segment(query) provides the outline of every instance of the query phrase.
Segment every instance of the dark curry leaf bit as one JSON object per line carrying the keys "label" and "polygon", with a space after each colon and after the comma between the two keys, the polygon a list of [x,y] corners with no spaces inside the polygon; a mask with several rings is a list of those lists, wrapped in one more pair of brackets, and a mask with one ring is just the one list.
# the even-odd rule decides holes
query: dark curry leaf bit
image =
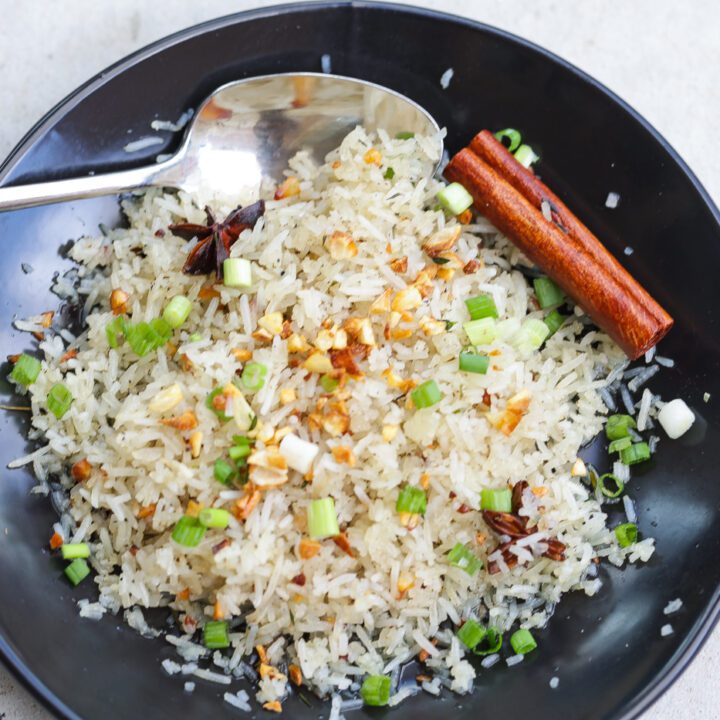
{"label": "dark curry leaf bit", "polygon": [[175,235],[189,241],[196,237],[198,241],[189,254],[181,270],[187,275],[201,275],[215,272],[217,281],[223,278],[223,261],[229,257],[230,249],[244,230],[253,228],[266,209],[263,199],[244,208],[239,207],[234,210],[221,222],[218,223],[209,207],[205,208],[207,224],[182,223],[169,225],[168,229]]}

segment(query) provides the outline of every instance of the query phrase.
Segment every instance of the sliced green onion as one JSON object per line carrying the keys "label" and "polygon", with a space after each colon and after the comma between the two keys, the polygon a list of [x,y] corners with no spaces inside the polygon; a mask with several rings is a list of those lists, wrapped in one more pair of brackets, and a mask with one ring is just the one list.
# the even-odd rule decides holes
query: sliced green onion
{"label": "sliced green onion", "polygon": [[336,378],[326,374],[322,375],[319,382],[324,391],[329,394],[333,393],[337,388],[339,384],[340,380]]}
{"label": "sliced green onion", "polygon": [[251,447],[248,445],[243,445],[241,446],[233,446],[228,450],[228,454],[233,461],[237,461],[242,460],[250,455],[252,451]]}
{"label": "sliced green onion", "polygon": [[510,153],[515,152],[520,147],[522,139],[520,132],[512,128],[507,128],[494,133],[494,137],[505,146]]}
{"label": "sliced green onion", "polygon": [[456,634],[459,640],[468,648],[472,650],[484,639],[487,632],[478,622],[473,619],[468,619],[461,627]]}
{"label": "sliced green onion", "polygon": [[611,441],[608,447],[608,452],[611,454],[616,452],[620,452],[625,449],[632,445],[632,439],[628,436]]}
{"label": "sliced green onion", "polygon": [[473,575],[482,567],[482,563],[468,547],[461,543],[457,543],[448,554],[448,561],[452,566],[457,567],[463,570],[469,575]]}
{"label": "sliced green onion", "polygon": [[154,337],[153,336],[154,345],[153,349],[156,349],[162,346],[168,342],[172,336],[172,328],[162,317],[151,320],[149,324]]}
{"label": "sliced green onion", "polygon": [[219,508],[205,508],[200,511],[198,518],[200,524],[207,528],[224,528],[228,527],[230,514],[227,510]]}
{"label": "sliced green onion", "polygon": [[632,523],[626,523],[618,526],[614,529],[616,537],[620,546],[624,548],[634,544],[637,540],[638,536],[638,529],[636,524]]}
{"label": "sliced green onion", "polygon": [[542,309],[546,309],[553,306],[558,305],[564,301],[564,293],[556,284],[552,279],[543,276],[534,279],[533,283],[538,302]]}
{"label": "sliced green onion", "polygon": [[[617,498],[624,492],[624,483],[611,473],[607,473],[597,478],[597,484],[602,494],[609,498]],[[608,486],[606,483],[613,483],[614,488]]]}
{"label": "sliced green onion", "polygon": [[17,360],[9,376],[15,382],[27,387],[34,383],[39,375],[41,368],[41,362],[36,358],[26,354],[22,354]]}
{"label": "sliced green onion", "polygon": [[411,139],[415,137],[415,133],[407,131],[402,131],[397,133],[396,132],[395,138],[401,140],[406,140]]}
{"label": "sliced green onion", "polygon": [[472,345],[486,345],[490,344],[495,340],[497,333],[495,319],[491,317],[487,317],[464,323],[463,327]]}
{"label": "sliced green onion", "polygon": [[136,355],[143,357],[153,350],[159,347],[160,336],[150,324],[145,322],[126,326],[126,338],[128,343]]}
{"label": "sliced green onion", "polygon": [[486,374],[489,366],[490,359],[487,355],[482,355],[470,352],[461,352],[459,356],[459,371],[481,374]]}
{"label": "sliced green onion", "polygon": [[74,399],[70,390],[62,383],[56,383],[51,388],[48,394],[47,401],[47,405],[48,409],[56,418],[61,419],[69,409]]}
{"label": "sliced green onion", "polygon": [[392,167],[388,167],[383,175],[384,179],[388,179],[389,180],[393,179],[395,175],[395,171]]}
{"label": "sliced green onion", "polygon": [[411,393],[411,398],[416,408],[420,409],[430,407],[438,402],[443,398],[443,394],[434,380],[429,380],[416,387]]}
{"label": "sliced green onion", "polygon": [[636,422],[630,415],[619,414],[608,416],[605,427],[606,437],[610,440],[614,440],[629,436],[629,428],[636,428]]}
{"label": "sliced green onion", "polygon": [[309,505],[307,511],[307,523],[309,536],[314,540],[319,540],[338,535],[340,532],[333,498],[328,497],[322,499],[312,500]]}
{"label": "sliced green onion", "polygon": [[409,485],[404,485],[398,496],[396,504],[396,511],[400,513],[420,514],[424,516],[427,506],[427,499],[425,491],[417,487]]}
{"label": "sliced green onion", "polygon": [[528,354],[539,349],[545,341],[549,335],[550,331],[549,327],[541,320],[530,318],[524,322],[513,339],[513,344],[521,354]]}
{"label": "sliced green onion", "polygon": [[464,300],[472,321],[475,320],[488,317],[497,318],[498,314],[495,302],[493,297],[489,295],[480,295]]}
{"label": "sliced green onion", "polygon": [[250,448],[253,444],[253,441],[249,437],[242,435],[233,435],[232,438],[233,444],[240,447],[246,447]]}
{"label": "sliced green onion", "polygon": [[248,288],[252,286],[252,271],[251,264],[248,260],[239,258],[229,258],[223,261],[223,282],[226,287],[239,288]]}
{"label": "sliced green onion", "polygon": [[513,633],[510,639],[511,645],[516,654],[523,655],[528,653],[537,648],[537,643],[530,632],[525,629],[520,629]]}
{"label": "sliced green onion", "polygon": [[213,403],[214,398],[224,393],[224,387],[218,387],[213,390],[206,398],[206,407],[215,413],[218,418],[223,422],[228,422],[231,418],[225,414],[223,410],[216,409]]}
{"label": "sliced green onion", "polygon": [[553,310],[543,319],[549,330],[548,338],[555,334],[566,321],[567,317],[559,312],[558,310]]}
{"label": "sliced green onion", "polygon": [[366,677],[360,690],[360,695],[365,705],[378,707],[387,705],[390,697],[391,685],[391,677],[382,675],[371,675]]}
{"label": "sliced green onion", "polygon": [[77,558],[65,568],[64,573],[75,587],[76,586],[89,575],[91,571],[89,566],[85,559]]}
{"label": "sliced green onion", "polygon": [[230,485],[235,475],[235,470],[228,462],[221,458],[218,458],[215,462],[213,471],[215,479],[219,482],[225,485]]}
{"label": "sliced green onion", "polygon": [[107,325],[105,329],[108,345],[114,349],[119,346],[118,335],[123,336],[126,334],[127,328],[127,322],[124,316],[121,315],[116,317],[110,322]]}
{"label": "sliced green onion", "polygon": [[243,384],[248,390],[257,391],[263,387],[267,373],[267,366],[261,363],[253,362],[248,362],[243,369],[241,379]]}
{"label": "sliced green onion", "polygon": [[85,543],[66,543],[61,546],[61,551],[63,559],[67,560],[71,560],[79,558],[88,558],[90,555],[90,547]]}
{"label": "sliced green onion", "polygon": [[487,627],[485,637],[473,649],[474,654],[479,655],[488,655],[497,653],[501,649],[503,641],[503,636],[495,627]]}
{"label": "sliced green onion", "polygon": [[459,183],[455,182],[447,186],[438,192],[436,196],[441,206],[452,215],[459,215],[470,207],[473,203],[473,199],[469,192]]}
{"label": "sliced green onion", "polygon": [[188,336],[187,342],[192,343],[197,342],[203,339],[201,334],[199,333],[193,333]]}
{"label": "sliced green onion", "polygon": [[206,529],[197,518],[185,515],[181,518],[174,527],[172,534],[172,539],[181,546],[188,547],[196,547],[200,542],[204,536]]}
{"label": "sliced green onion", "polygon": [[540,158],[529,145],[523,144],[514,152],[515,159],[522,165],[527,168],[528,168]]}
{"label": "sliced green onion", "polygon": [[620,455],[622,463],[626,465],[632,465],[649,460],[651,456],[649,445],[645,442],[640,442],[634,444],[627,448],[621,451]]}
{"label": "sliced green onion", "polygon": [[176,329],[182,326],[189,316],[192,309],[192,302],[185,296],[179,295],[172,298],[163,311],[162,317],[171,328]]}
{"label": "sliced green onion", "polygon": [[228,621],[208,621],[203,628],[203,641],[206,648],[213,649],[223,649],[230,646],[229,631]]}
{"label": "sliced green onion", "polygon": [[512,512],[512,491],[508,488],[502,489],[483,489],[481,492],[481,509],[497,512]]}

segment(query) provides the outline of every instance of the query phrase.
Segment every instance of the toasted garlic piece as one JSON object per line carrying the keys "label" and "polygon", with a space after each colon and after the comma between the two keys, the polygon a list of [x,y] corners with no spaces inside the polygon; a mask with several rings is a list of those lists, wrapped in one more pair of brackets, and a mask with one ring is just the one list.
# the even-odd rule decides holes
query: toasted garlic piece
{"label": "toasted garlic piece", "polygon": [[420,328],[426,336],[434,336],[446,332],[447,326],[445,321],[435,319],[430,316],[425,316],[420,319],[418,324]]}
{"label": "toasted garlic piece", "polygon": [[333,259],[337,260],[350,259],[358,255],[358,249],[356,243],[350,235],[344,232],[336,231],[325,241],[328,251]]}
{"label": "toasted garlic piece", "polygon": [[287,482],[288,478],[288,468],[286,460],[277,448],[267,448],[269,449],[253,452],[248,458],[249,472],[249,476],[254,485],[260,489],[268,489],[280,486]]}
{"label": "toasted garlic piece", "polygon": [[328,373],[333,371],[333,366],[329,357],[323,353],[318,351],[313,351],[303,363],[304,368],[311,372],[320,373]]}
{"label": "toasted garlic piece", "polygon": [[113,289],[110,296],[110,303],[111,309],[114,315],[122,315],[127,313],[127,304],[129,300],[129,294],[120,289]]}
{"label": "toasted garlic piece", "polygon": [[266,314],[258,320],[258,325],[262,328],[266,330],[272,335],[281,335],[283,328],[283,317],[281,312],[276,311]]}
{"label": "toasted garlic piece", "polygon": [[382,162],[382,154],[378,150],[374,148],[370,148],[363,156],[364,162],[367,164],[374,164],[379,166]]}
{"label": "toasted garlic piece", "polygon": [[300,353],[309,351],[311,348],[304,336],[294,333],[287,339],[288,353]]}
{"label": "toasted garlic piece", "polygon": [[398,593],[402,596],[415,585],[415,580],[414,576],[410,573],[404,571],[399,574],[397,582],[397,587]]}
{"label": "toasted garlic piece", "polygon": [[399,425],[389,424],[383,426],[382,431],[382,437],[385,442],[391,442],[397,435],[399,431]]}
{"label": "toasted garlic piece", "polygon": [[168,419],[161,419],[160,423],[172,428],[183,431],[195,429],[197,427],[198,423],[197,417],[193,411],[188,410],[176,417]]}
{"label": "toasted garlic piece", "polygon": [[149,402],[148,408],[151,412],[158,413],[166,412],[171,410],[183,401],[183,394],[180,385],[176,383],[168,387],[156,394],[154,398]]}
{"label": "toasted garlic piece", "polygon": [[192,458],[197,458],[199,457],[202,445],[203,433],[199,431],[195,431],[190,437],[189,442]]}
{"label": "toasted garlic piece", "polygon": [[275,200],[279,200],[298,195],[300,194],[300,184],[298,178],[293,176],[289,176],[277,187],[274,197]]}
{"label": "toasted garlic piece", "polygon": [[240,362],[246,362],[252,358],[252,351],[248,349],[240,348],[233,348],[231,351],[236,360]]}
{"label": "toasted garlic piece", "polygon": [[415,288],[419,291],[421,297],[426,298],[433,292],[433,280],[439,273],[438,266],[434,264],[431,264],[422,269],[418,274],[411,286]]}
{"label": "toasted garlic piece", "polygon": [[298,550],[300,558],[305,560],[310,559],[316,555],[320,551],[322,547],[320,543],[306,538],[304,538],[300,541]]}
{"label": "toasted garlic piece", "polygon": [[392,288],[387,288],[371,305],[370,310],[370,314],[383,314],[390,311],[391,307]]}
{"label": "toasted garlic piece", "polygon": [[405,310],[412,310],[418,308],[422,303],[422,297],[420,291],[415,286],[411,286],[399,291],[393,300],[391,307],[393,311],[399,312]]}
{"label": "toasted garlic piece", "polygon": [[508,400],[505,411],[500,416],[495,423],[496,428],[504,434],[508,436],[513,432],[529,408],[531,397],[530,393],[527,389],[523,389]]}
{"label": "toasted garlic piece", "polygon": [[407,271],[408,263],[408,256],[401,256],[403,257],[396,258],[389,262],[389,266],[393,272],[401,274]]}
{"label": "toasted garlic piece", "polygon": [[333,346],[335,339],[336,332],[334,328],[328,329],[321,329],[318,333],[314,342],[316,348],[324,353],[330,350]]}
{"label": "toasted garlic piece", "polygon": [[443,228],[432,235],[422,246],[423,250],[431,257],[435,257],[441,253],[450,250],[457,241],[462,231],[461,225],[454,225],[454,226]]}
{"label": "toasted garlic piece", "polygon": [[281,404],[284,405],[290,404],[296,400],[297,396],[296,392],[294,388],[284,388],[280,390],[279,396]]}
{"label": "toasted garlic piece", "polygon": [[351,467],[355,467],[356,460],[351,448],[346,446],[334,446],[331,451],[335,461],[342,464],[346,464]]}
{"label": "toasted garlic piece", "polygon": [[371,322],[369,318],[349,318],[344,324],[344,328],[348,335],[355,339],[361,344],[371,346],[375,346],[375,340]]}

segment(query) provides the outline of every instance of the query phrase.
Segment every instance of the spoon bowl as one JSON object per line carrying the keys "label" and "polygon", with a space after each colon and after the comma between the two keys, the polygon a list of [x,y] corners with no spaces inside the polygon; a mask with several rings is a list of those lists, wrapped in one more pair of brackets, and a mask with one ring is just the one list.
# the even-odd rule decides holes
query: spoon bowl
{"label": "spoon bowl", "polygon": [[426,135],[436,140],[438,161],[443,149],[439,128],[433,117],[420,106],[399,93],[367,81],[320,73],[285,73],[251,78],[230,83],[219,88],[201,104],[188,129],[181,147],[170,159],[152,166],[105,174],[36,184],[0,188],[0,212],[67,200],[110,194],[150,186],[170,187],[205,196],[223,196],[246,199],[257,195],[263,178],[279,179],[291,156],[304,149],[318,162],[359,124],[369,130],[383,128],[392,136],[400,132]]}

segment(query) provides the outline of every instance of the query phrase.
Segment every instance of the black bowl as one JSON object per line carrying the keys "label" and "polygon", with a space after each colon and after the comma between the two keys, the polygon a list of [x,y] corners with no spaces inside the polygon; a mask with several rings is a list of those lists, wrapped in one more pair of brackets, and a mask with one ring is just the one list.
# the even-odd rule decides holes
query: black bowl
{"label": "black bowl", "polygon": [[[392,712],[396,719],[436,717],[442,711],[460,719],[500,713],[506,720],[635,717],[663,692],[693,656],[717,619],[720,581],[720,488],[715,471],[720,464],[719,403],[703,403],[704,392],[720,398],[718,326],[720,319],[715,273],[720,261],[718,210],[676,153],[642,118],[599,84],[565,62],[524,41],[475,22],[408,7],[356,2],[275,7],[214,21],[163,40],[112,67],[70,96],[31,131],[0,171],[0,184],[40,181],[80,173],[130,167],[143,159],[120,150],[129,138],[145,134],[153,117],[175,118],[222,83],[252,75],[319,68],[321,53],[331,53],[333,72],[374,81],[403,92],[427,108],[448,131],[447,147],[454,152],[480,128],[518,127],[543,158],[539,168],[545,179],[676,318],[676,327],[662,345],[662,354],[675,358],[677,367],[661,374],[651,386],[665,397],[683,396],[700,416],[692,434],[679,442],[664,441],[654,459],[634,477],[629,490],[638,502],[640,532],[657,538],[657,553],[646,566],[601,569],[604,586],[596,598],[568,595],[547,629],[537,634],[540,648],[516,668],[496,667],[480,675],[472,697],[413,698]],[[53,514],[46,499],[27,494],[33,482],[29,471],[5,472],[0,487],[0,653],[19,678],[62,718],[93,718],[238,716],[219,699],[225,688],[200,682],[194,695],[183,694],[181,680],[164,675],[157,662],[172,653],[164,642],[145,640],[110,616],[97,623],[78,619],[75,601],[93,595],[91,583],[73,591],[62,577],[61,564],[47,553],[47,541]],[[116,197],[0,214],[2,300],[0,322],[4,352],[17,352],[30,341],[9,327],[14,315],[26,316],[57,305],[48,290],[53,274],[69,266],[58,251],[66,240],[121,221]],[[2,464],[26,451],[26,416],[5,412],[0,425]],[[311,709],[294,697],[285,707],[290,717],[313,718],[329,710],[315,699]],[[660,638],[665,603],[678,596],[684,600],[683,610],[672,618],[675,634]],[[146,160],[175,148],[179,138],[168,134],[165,145],[148,150]],[[620,207],[610,211],[603,206],[609,190],[621,193]],[[443,91],[438,80],[449,66],[456,71],[449,88]],[[556,691],[547,685],[553,675],[561,680]],[[30,263],[35,271],[23,275],[20,263]],[[7,397],[12,391],[3,378],[2,389]],[[622,255],[629,244],[635,254]]]}

